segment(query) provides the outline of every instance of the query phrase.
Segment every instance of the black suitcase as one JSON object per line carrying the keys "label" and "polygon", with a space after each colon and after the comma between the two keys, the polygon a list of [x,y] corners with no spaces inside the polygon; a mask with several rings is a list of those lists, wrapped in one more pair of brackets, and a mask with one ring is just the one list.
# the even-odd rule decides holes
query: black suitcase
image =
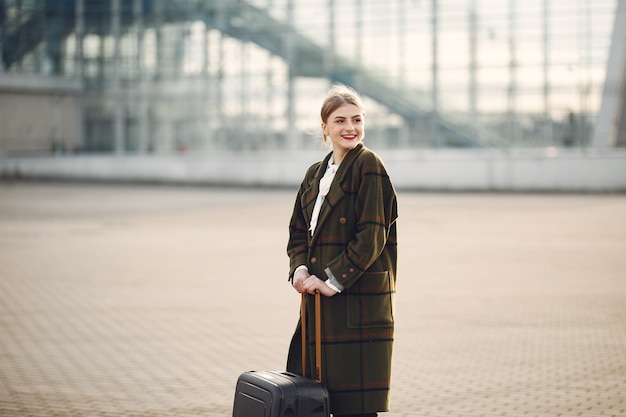
{"label": "black suitcase", "polygon": [[233,413],[233,417],[328,417],[328,392],[318,381],[291,373],[274,371],[250,371],[242,373],[237,382]]}
{"label": "black suitcase", "polygon": [[[321,335],[320,312],[320,293],[315,293],[316,327],[316,367],[317,379],[308,378],[288,372],[274,371],[250,371],[242,373],[239,377],[236,386],[233,411],[233,417],[329,417],[329,398],[327,389],[320,383],[321,373]],[[303,294],[301,314],[303,341],[302,369],[306,370],[306,353],[305,344],[306,326],[304,302]]]}

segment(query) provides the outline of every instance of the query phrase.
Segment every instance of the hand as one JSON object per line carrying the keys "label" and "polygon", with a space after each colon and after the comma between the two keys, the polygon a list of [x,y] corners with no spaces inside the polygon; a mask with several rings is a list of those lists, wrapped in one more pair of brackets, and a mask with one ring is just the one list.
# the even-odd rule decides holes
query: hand
{"label": "hand", "polygon": [[304,285],[305,280],[310,277],[310,275],[307,269],[300,269],[294,274],[293,281],[293,286],[298,293],[302,293],[305,292]]}
{"label": "hand", "polygon": [[330,297],[338,293],[331,288],[321,279],[314,275],[310,275],[304,282],[303,289],[304,287],[304,292],[311,294],[315,294],[318,290],[323,296]]}

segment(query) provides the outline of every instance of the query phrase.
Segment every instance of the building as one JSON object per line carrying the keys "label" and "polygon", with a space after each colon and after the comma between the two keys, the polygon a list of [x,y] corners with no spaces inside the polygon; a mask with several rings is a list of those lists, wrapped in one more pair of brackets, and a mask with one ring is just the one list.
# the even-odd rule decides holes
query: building
{"label": "building", "polygon": [[624,114],[626,0],[507,0],[353,0],[347,1],[315,0],[0,0],[0,155],[40,154],[54,152],[132,154],[208,153],[218,150],[311,149],[320,145],[318,108],[330,83],[344,83],[354,87],[365,97],[368,110],[367,141],[380,149],[489,148],[507,149],[560,147],[577,148],[626,146]]}

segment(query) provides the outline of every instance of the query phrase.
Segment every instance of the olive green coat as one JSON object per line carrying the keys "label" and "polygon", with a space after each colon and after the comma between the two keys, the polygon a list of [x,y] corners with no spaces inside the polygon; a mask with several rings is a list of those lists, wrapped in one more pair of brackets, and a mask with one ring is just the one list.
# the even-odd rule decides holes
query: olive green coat
{"label": "olive green coat", "polygon": [[[321,210],[314,236],[308,230],[320,182],[331,154],[309,168],[299,189],[289,228],[290,233],[287,251],[290,258],[290,279],[298,265],[306,265],[310,273],[326,280],[324,269],[328,268],[345,289],[332,297],[321,297],[322,347],[322,382],[329,389],[331,412],[335,414],[356,414],[388,411],[394,325],[394,300],[396,284],[397,241],[396,234],[397,203],[395,190],[379,157],[360,143],[345,156],[334,178]],[[315,336],[313,297],[307,297],[308,376],[312,376],[315,362],[314,340]],[[287,370],[301,375],[301,327],[299,322],[290,345]]]}

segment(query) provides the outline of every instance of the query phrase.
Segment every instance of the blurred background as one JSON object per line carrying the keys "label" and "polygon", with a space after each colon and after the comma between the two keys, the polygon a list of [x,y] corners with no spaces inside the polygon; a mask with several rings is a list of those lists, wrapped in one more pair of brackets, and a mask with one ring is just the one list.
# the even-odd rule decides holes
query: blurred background
{"label": "blurred background", "polygon": [[[17,167],[15,158],[51,155],[107,155],[144,157],[182,155],[204,156],[259,152],[263,161],[256,171],[276,161],[261,156],[269,152],[320,151],[319,106],[330,84],[343,83],[354,87],[364,96],[368,110],[366,144],[391,159],[422,158],[433,150],[452,150],[465,161],[488,157],[493,162],[532,150],[532,158],[580,155],[565,175],[570,179],[576,172],[612,168],[598,175],[614,180],[594,183],[595,189],[626,189],[626,184],[614,182],[626,165],[622,148],[626,146],[626,0],[353,0],[347,1],[317,0],[0,0],[0,167],[3,176],[31,174],[35,168]],[[424,189],[427,185],[404,178],[425,176],[399,167],[400,184]],[[510,162],[502,168],[487,166],[486,171],[506,170],[509,180],[490,179],[487,188],[505,182],[512,188]],[[449,178],[439,178],[437,185],[465,188]],[[39,160],[40,175],[55,175]],[[110,167],[99,175],[112,175],[120,170]],[[203,181],[218,181],[208,173],[203,173]],[[582,179],[571,189],[587,189]],[[601,160],[587,167],[590,155]],[[86,174],[93,161],[75,175]],[[450,151],[437,156],[449,160]],[[146,170],[142,178],[155,178]]]}

